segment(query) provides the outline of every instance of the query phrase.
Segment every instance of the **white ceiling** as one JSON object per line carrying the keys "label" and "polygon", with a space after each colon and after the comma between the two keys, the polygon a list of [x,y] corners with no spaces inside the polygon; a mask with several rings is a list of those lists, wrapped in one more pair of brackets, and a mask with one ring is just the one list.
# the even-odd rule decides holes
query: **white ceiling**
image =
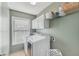
{"label": "white ceiling", "polygon": [[51,2],[37,2],[36,5],[31,5],[30,2],[8,2],[8,5],[10,9],[16,10],[27,13],[34,15],[37,15],[38,14],[51,4],[53,3]]}

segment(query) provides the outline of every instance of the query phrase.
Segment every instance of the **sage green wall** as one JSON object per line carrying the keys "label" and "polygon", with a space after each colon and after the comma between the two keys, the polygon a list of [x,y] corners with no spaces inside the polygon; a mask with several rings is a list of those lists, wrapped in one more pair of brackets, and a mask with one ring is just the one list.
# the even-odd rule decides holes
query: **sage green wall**
{"label": "sage green wall", "polygon": [[55,40],[52,46],[54,47],[52,48],[60,49],[63,55],[66,56],[75,56],[75,55],[79,56],[79,12],[75,12],[77,13],[74,13],[70,15],[65,16],[60,18],[57,18],[51,21],[50,24],[50,28],[48,29],[41,30],[37,30],[37,32],[48,34],[49,34],[55,37]]}

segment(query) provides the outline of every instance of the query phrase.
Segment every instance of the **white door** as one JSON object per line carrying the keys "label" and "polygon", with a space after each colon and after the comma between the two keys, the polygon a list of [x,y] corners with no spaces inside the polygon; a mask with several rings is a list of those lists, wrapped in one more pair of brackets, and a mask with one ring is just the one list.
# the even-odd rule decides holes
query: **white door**
{"label": "white door", "polygon": [[2,53],[3,54],[4,54],[8,55],[9,53],[9,45],[10,35],[9,37],[10,33],[10,23],[9,14],[9,10],[7,2],[1,2],[0,5],[0,23],[1,21],[0,26],[0,49]]}

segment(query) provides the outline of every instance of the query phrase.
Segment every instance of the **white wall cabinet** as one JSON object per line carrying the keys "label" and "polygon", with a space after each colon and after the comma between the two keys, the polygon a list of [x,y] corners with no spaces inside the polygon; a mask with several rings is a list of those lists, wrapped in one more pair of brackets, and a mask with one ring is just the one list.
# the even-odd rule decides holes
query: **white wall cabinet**
{"label": "white wall cabinet", "polygon": [[33,20],[32,21],[32,29],[42,29],[49,28],[49,20],[46,20],[44,15],[42,15],[37,18]]}

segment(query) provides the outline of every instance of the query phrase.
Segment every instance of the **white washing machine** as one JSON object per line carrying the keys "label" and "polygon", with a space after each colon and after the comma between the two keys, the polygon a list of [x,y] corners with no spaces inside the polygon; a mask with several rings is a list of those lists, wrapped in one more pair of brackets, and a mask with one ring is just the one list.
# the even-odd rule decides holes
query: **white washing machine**
{"label": "white washing machine", "polygon": [[28,37],[27,38],[27,39],[24,45],[24,47],[26,54],[30,55],[31,56],[47,56],[48,51],[50,48],[50,37],[45,35],[36,34]]}

